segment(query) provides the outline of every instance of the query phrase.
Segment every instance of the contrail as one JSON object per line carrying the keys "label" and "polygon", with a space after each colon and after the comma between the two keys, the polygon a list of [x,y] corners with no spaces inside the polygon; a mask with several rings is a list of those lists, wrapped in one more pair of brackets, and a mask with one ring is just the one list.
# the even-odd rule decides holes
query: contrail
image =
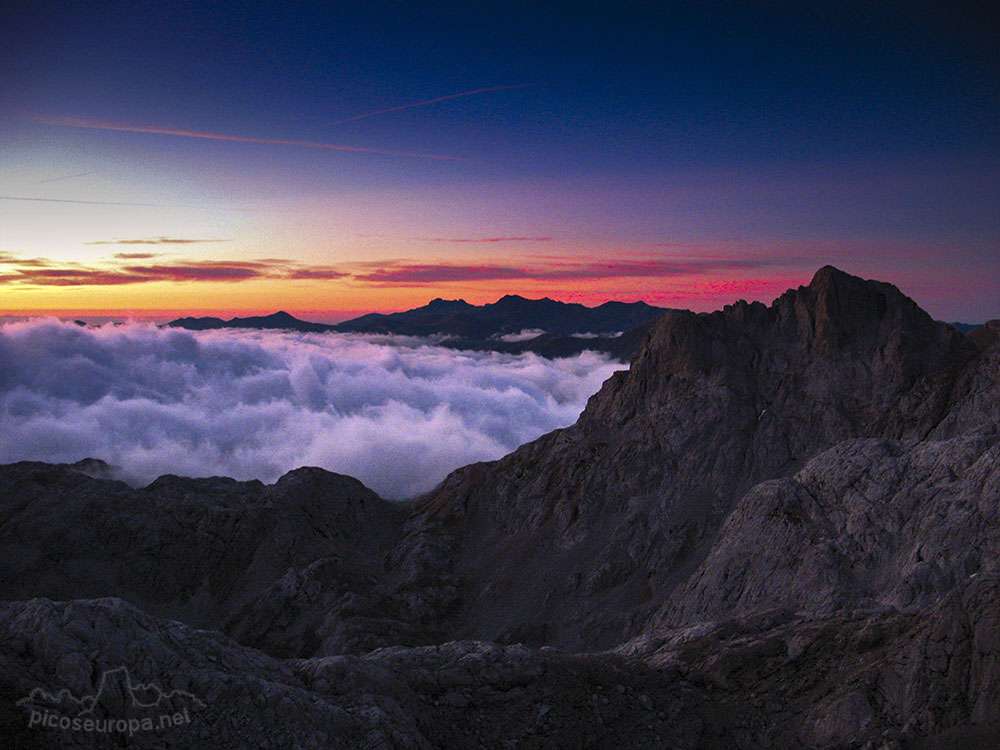
{"label": "contrail", "polygon": [[73,204],[140,207],[173,208],[184,208],[202,210],[217,210],[221,211],[245,213],[252,212],[273,211],[273,209],[249,209],[191,204],[167,204],[134,202],[65,199],[38,197],[0,195],[0,200]]}
{"label": "contrail", "polygon": [[377,115],[404,110],[417,107],[425,106],[448,100],[496,91],[516,89],[544,85],[544,81],[537,82],[481,88],[422,101],[373,111],[336,121],[331,124],[336,125],[354,121]]}
{"label": "contrail", "polygon": [[93,205],[106,205],[127,206],[150,207],[169,207],[162,204],[130,202],[96,201],[90,200],[79,200],[33,197],[7,196],[0,196],[0,200],[26,201],[62,203]]}
{"label": "contrail", "polygon": [[96,173],[92,172],[84,172],[82,173],[78,173],[51,178],[38,181],[34,184],[41,184],[65,180],[86,176]]}
{"label": "contrail", "polygon": [[461,157],[400,151],[394,150],[352,146],[308,141],[260,138],[213,133],[192,130],[142,125],[124,125],[73,117],[31,117],[32,121],[45,125],[115,131],[165,135],[223,141],[283,145],[329,150],[390,155],[439,160],[466,161]]}

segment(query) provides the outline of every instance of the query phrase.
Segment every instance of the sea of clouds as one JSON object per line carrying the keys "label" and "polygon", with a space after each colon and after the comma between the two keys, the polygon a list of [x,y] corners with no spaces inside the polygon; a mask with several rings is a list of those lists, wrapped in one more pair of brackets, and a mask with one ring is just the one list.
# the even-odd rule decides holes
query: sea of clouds
{"label": "sea of clouds", "polygon": [[431,489],[455,468],[476,461],[494,459],[550,430],[573,423],[604,380],[623,365],[593,351],[557,361],[525,355],[454,351],[411,338],[230,330],[195,332],[136,323],[87,328],[51,319],[0,324],[0,463],[28,460],[67,463],[94,456],[120,468],[123,479],[142,485],[165,473],[193,476],[222,475],[271,482],[295,467],[311,465],[354,476],[384,497],[402,499]]}

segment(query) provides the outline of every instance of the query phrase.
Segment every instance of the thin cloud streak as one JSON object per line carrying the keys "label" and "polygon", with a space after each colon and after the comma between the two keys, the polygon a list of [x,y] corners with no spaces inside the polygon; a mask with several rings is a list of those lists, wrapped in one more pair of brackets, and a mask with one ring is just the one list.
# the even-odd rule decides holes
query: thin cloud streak
{"label": "thin cloud streak", "polygon": [[38,267],[17,269],[20,275],[0,279],[0,283],[14,283],[38,286],[112,286],[163,281],[177,282],[186,281],[243,281],[266,276],[265,271],[253,264],[214,262],[208,262],[170,265],[144,266],[133,265],[106,269],[82,266],[76,267]]}
{"label": "thin cloud streak", "polygon": [[497,91],[533,87],[543,85],[545,81],[538,81],[529,83],[486,87],[407,104],[376,110],[336,121],[331,124],[335,125],[342,124],[359,120],[374,116],[420,107],[427,106],[444,101]]}
{"label": "thin cloud streak", "polygon": [[38,181],[33,184],[42,184],[72,179],[91,175],[96,173],[91,171],[89,172],[77,173]]}
{"label": "thin cloud streak", "polygon": [[308,141],[248,137],[150,125],[127,125],[73,117],[32,117],[30,121],[50,126],[162,135],[229,142],[252,143],[293,146],[325,150],[400,156],[435,160],[466,161],[461,157],[433,154],[418,153],[396,150],[354,146]]}
{"label": "thin cloud streak", "polygon": [[226,238],[206,238],[202,239],[186,238],[177,238],[159,237],[157,238],[131,239],[120,239],[93,241],[82,243],[88,245],[175,245],[231,242]]}
{"label": "thin cloud streak", "polygon": [[268,258],[243,261],[179,259],[141,264],[127,261],[153,261],[159,253],[115,253],[111,260],[88,264],[54,261],[44,258],[21,258],[15,253],[0,253],[0,260],[6,267],[4,276],[0,276],[0,285],[37,286],[105,286],[157,282],[237,282],[253,279],[314,281],[339,280],[373,286],[409,286],[461,282],[510,281],[582,281],[637,278],[676,278],[799,264],[799,258],[745,259],[710,258],[666,260],[642,260],[598,259],[582,262],[578,259],[554,257],[539,264],[489,263],[476,265],[444,262],[420,263],[405,259],[348,263],[343,269],[331,266],[306,264],[293,260]]}
{"label": "thin cloud streak", "polygon": [[413,263],[395,263],[354,275],[355,280],[382,285],[415,285],[458,281],[521,280],[590,280],[620,278],[664,278],[686,276],[721,271],[731,271],[763,268],[788,263],[787,259],[759,260],[713,259],[686,261],[624,261],[612,260],[581,263],[575,262],[556,263],[535,267],[504,265],[469,265],[442,263],[423,264]]}
{"label": "thin cloud streak", "polygon": [[523,268],[499,266],[470,266],[439,264],[409,264],[378,269],[367,273],[355,274],[354,278],[358,281],[379,284],[419,285],[429,283],[523,279],[531,278],[530,272]]}
{"label": "thin cloud streak", "polygon": [[[86,265],[75,263],[56,263],[44,258],[21,259],[11,253],[0,253],[0,260],[12,270],[0,277],[0,285],[9,284],[23,286],[113,286],[157,282],[240,282],[253,279],[318,280],[330,280],[344,278],[350,274],[328,266],[306,266],[293,261],[270,262],[260,261],[204,261],[182,260],[167,263]],[[158,255],[154,253],[120,253],[113,257],[118,260],[150,260]]]}
{"label": "thin cloud streak", "polygon": [[51,261],[41,258],[21,259],[17,254],[9,252],[0,252],[0,264],[15,265],[28,268],[37,267],[47,267],[52,265]]}
{"label": "thin cloud streak", "polygon": [[501,236],[499,237],[473,238],[453,237],[415,237],[411,240],[418,241],[444,243],[493,243],[516,242],[546,242],[551,241],[551,237],[530,237],[508,236]]}
{"label": "thin cloud streak", "polygon": [[144,207],[171,207],[163,204],[132,202],[98,201],[33,197],[11,196],[0,196],[0,200],[59,203],[93,205],[123,206]]}
{"label": "thin cloud streak", "polygon": [[0,195],[0,200],[38,202],[103,206],[150,207],[156,208],[193,209],[201,211],[209,210],[242,213],[279,213],[277,209],[261,208],[239,208],[210,205],[145,203],[139,202],[105,201],[19,196],[10,196]]}

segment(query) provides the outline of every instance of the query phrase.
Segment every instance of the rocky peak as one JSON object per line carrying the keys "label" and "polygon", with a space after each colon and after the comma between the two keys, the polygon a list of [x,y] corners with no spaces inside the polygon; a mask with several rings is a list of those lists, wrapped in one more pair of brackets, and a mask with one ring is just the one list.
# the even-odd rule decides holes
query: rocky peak
{"label": "rocky peak", "polygon": [[349,491],[358,494],[375,495],[358,480],[352,477],[312,466],[304,466],[292,470],[281,476],[275,484],[279,487],[288,490],[294,488],[312,491],[317,493],[334,491],[345,492]]}
{"label": "rocky peak", "polygon": [[954,349],[968,349],[950,326],[934,320],[911,299],[889,283],[862,279],[845,273],[831,266],[825,266],[818,271],[809,285],[786,293],[775,304],[775,308],[792,307],[800,325],[808,321],[811,325],[803,333],[819,349],[830,352],[846,349],[861,352],[886,349],[890,356],[896,355],[900,366],[912,367],[917,359],[928,357],[938,360],[927,363],[933,366],[940,363],[940,357],[954,353]]}
{"label": "rocky peak", "polygon": [[493,304],[487,306],[499,309],[516,309],[524,306],[532,301],[520,295],[512,294],[507,294],[500,298]]}
{"label": "rocky peak", "polygon": [[392,529],[399,523],[404,512],[401,508],[382,499],[355,478],[315,467],[302,467],[284,474],[274,485],[264,488],[263,495],[283,513],[292,516],[294,525],[302,515],[308,516],[317,528],[321,522],[333,537],[342,538],[354,544],[363,546],[373,539],[384,539],[387,528]]}
{"label": "rocky peak", "polygon": [[[563,647],[603,647],[640,626],[650,612],[708,552],[710,542],[737,501],[758,482],[793,475],[811,458],[845,440],[860,438],[922,440],[948,417],[950,434],[959,434],[988,418],[988,408],[955,409],[959,383],[977,360],[976,346],[953,328],[935,321],[892,285],[864,280],[826,266],[805,286],[785,293],[772,304],[738,302],[710,315],[671,310],[656,322],[628,370],[615,374],[590,401],[576,425],[543,437],[495,463],[458,470],[428,501],[428,513],[460,528],[463,571],[489,594],[470,595],[469,630],[478,636],[528,633]],[[529,583],[503,585],[526,567],[538,572]],[[995,378],[981,379],[977,398],[986,404]],[[488,562],[475,550],[490,549]]]}
{"label": "rocky peak", "polygon": [[989,321],[982,326],[971,331],[966,335],[980,350],[984,350],[1000,341],[1000,319]]}
{"label": "rocky peak", "polygon": [[[927,381],[948,381],[955,371],[975,356],[975,347],[962,335],[949,326],[935,321],[891,284],[865,280],[827,266],[817,272],[809,285],[786,292],[769,307],[759,303],[738,302],[710,315],[671,310],[656,323],[634,359],[629,372],[614,377],[593,400],[584,416],[615,423],[673,397],[674,386],[666,385],[673,379],[706,378],[720,388],[735,389],[753,401],[756,415],[808,382],[808,393],[833,410],[868,414],[901,406],[919,408],[919,404],[899,404],[902,395],[920,384],[940,396],[948,395]],[[920,424],[934,420],[930,414]]]}
{"label": "rocky peak", "polygon": [[436,314],[460,312],[464,312],[468,311],[474,307],[463,299],[450,300],[446,300],[442,298],[435,298],[428,303],[423,309],[423,311]]}

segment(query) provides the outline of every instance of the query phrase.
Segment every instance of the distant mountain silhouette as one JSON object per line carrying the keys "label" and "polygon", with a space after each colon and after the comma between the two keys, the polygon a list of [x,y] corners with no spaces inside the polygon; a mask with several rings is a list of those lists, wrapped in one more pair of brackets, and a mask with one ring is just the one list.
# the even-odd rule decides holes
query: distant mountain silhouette
{"label": "distant mountain silhouette", "polygon": [[516,295],[506,295],[494,303],[476,306],[461,300],[435,299],[424,307],[393,314],[372,314],[338,324],[336,328],[341,331],[411,335],[447,335],[475,339],[487,339],[531,329],[539,329],[555,336],[567,336],[580,333],[605,334],[619,333],[660,316],[667,309],[650,306],[644,302],[627,303],[608,302],[592,308],[576,303],[565,303],[546,298],[532,300]]}
{"label": "distant mountain silhouette", "polygon": [[963,333],[970,333],[970,332],[983,327],[983,324],[974,324],[957,322],[953,322],[948,325],[950,325],[957,330]]}
{"label": "distant mountain silhouette", "polygon": [[[477,306],[462,300],[435,299],[423,307],[390,314],[371,313],[333,326],[301,320],[283,311],[264,316],[223,319],[215,317],[185,317],[168,322],[168,326],[197,330],[229,328],[291,330],[303,332],[332,332],[447,337],[440,345],[455,349],[498,351],[508,353],[532,352],[550,358],[572,356],[586,350],[604,351],[624,362],[631,357],[652,321],[669,310],[641,302],[627,303],[613,301],[592,307],[545,298],[533,300],[516,295],[506,295],[494,303]],[[519,341],[503,341],[502,337],[527,330],[543,331],[537,337]],[[593,338],[578,338],[577,334],[590,334]]]}
{"label": "distant mountain silhouette", "polygon": [[236,317],[226,320],[215,317],[185,317],[173,320],[165,325],[172,327],[177,327],[193,330],[210,330],[226,328],[261,329],[292,330],[304,332],[322,332],[334,330],[333,326],[301,320],[283,311],[264,316]]}

